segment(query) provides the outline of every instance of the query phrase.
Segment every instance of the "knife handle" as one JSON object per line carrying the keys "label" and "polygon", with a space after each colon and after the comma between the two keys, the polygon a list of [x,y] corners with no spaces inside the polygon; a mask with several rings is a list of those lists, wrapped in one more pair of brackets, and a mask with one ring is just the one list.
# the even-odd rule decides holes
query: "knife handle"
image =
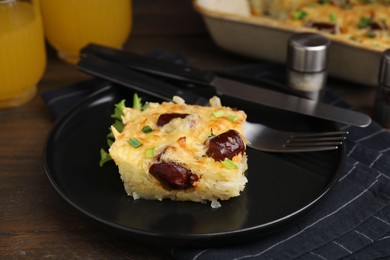
{"label": "knife handle", "polygon": [[216,77],[212,72],[204,71],[189,66],[179,65],[165,61],[124,51],[92,43],[83,48],[80,53],[82,57],[94,55],[120,64],[131,69],[154,75],[159,75],[164,77],[199,85],[205,85],[209,86],[209,83]]}
{"label": "knife handle", "polygon": [[137,91],[168,101],[175,95],[182,97],[187,103],[204,105],[208,103],[207,99],[189,91],[181,89],[172,85],[150,77],[146,75],[124,67],[119,64],[91,55],[81,58],[77,65],[78,69],[92,75],[105,79],[123,86],[125,86]]}

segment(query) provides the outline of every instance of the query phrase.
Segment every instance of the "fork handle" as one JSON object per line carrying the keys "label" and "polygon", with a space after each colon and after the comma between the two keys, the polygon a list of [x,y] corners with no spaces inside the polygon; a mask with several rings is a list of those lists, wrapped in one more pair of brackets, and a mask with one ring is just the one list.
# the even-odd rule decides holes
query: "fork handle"
{"label": "fork handle", "polygon": [[176,80],[182,81],[189,83],[210,87],[210,83],[216,76],[212,72],[200,70],[189,66],[175,64],[170,62],[136,54],[96,44],[90,43],[80,51],[82,57],[87,57],[91,55],[97,56],[120,64],[126,67],[146,73],[150,73],[153,75],[158,75]]}
{"label": "fork handle", "polygon": [[78,69],[87,73],[133,89],[133,90],[148,94],[154,97],[168,101],[174,96],[181,96],[187,103],[204,105],[208,103],[207,99],[201,96],[187,90],[184,90],[159,80],[150,77],[144,74],[131,70],[111,61],[107,60],[91,55],[81,58],[77,65]]}

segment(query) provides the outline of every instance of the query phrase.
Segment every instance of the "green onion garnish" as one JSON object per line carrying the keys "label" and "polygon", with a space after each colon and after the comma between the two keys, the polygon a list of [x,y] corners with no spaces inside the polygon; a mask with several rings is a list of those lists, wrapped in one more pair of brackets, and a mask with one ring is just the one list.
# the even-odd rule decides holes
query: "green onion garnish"
{"label": "green onion garnish", "polygon": [[143,133],[149,133],[153,131],[153,129],[149,126],[147,125],[143,127],[142,130]]}
{"label": "green onion garnish", "polygon": [[229,121],[234,122],[239,119],[237,117],[233,115],[229,115],[227,118]]}
{"label": "green onion garnish", "polygon": [[211,114],[215,117],[218,118],[218,117],[222,117],[224,115],[224,111],[222,110],[219,110],[215,111]]}
{"label": "green onion garnish", "polygon": [[141,99],[136,92],[133,97],[133,109],[137,109],[141,110],[142,106]]}
{"label": "green onion garnish", "polygon": [[331,13],[329,16],[329,20],[332,22],[336,22],[337,21],[337,17],[335,13]]}
{"label": "green onion garnish", "polygon": [[368,17],[363,17],[365,16],[361,17],[359,22],[357,26],[359,27],[357,28],[365,28],[369,27],[372,23],[372,19]]}
{"label": "green onion garnish", "polygon": [[101,167],[107,162],[111,160],[112,160],[112,159],[109,153],[107,153],[102,147],[100,150],[100,156],[101,158],[99,162],[99,166]]}
{"label": "green onion garnish", "polygon": [[309,14],[306,12],[301,10],[297,10],[297,11],[293,13],[293,18],[300,20],[302,20]]}
{"label": "green onion garnish", "polygon": [[155,155],[155,148],[149,148],[145,150],[145,157],[148,158],[153,158]]}
{"label": "green onion garnish", "polygon": [[366,37],[371,38],[375,38],[376,36],[376,34],[375,33],[370,31],[371,32],[367,32],[366,35]]}
{"label": "green onion garnish", "polygon": [[231,161],[231,160],[227,158],[226,157],[224,161],[221,161],[221,162],[225,168],[230,169],[236,169],[238,168],[236,164]]}
{"label": "green onion garnish", "polygon": [[128,141],[128,142],[132,147],[137,148],[141,146],[142,144],[140,141],[133,137],[134,138],[130,138]]}

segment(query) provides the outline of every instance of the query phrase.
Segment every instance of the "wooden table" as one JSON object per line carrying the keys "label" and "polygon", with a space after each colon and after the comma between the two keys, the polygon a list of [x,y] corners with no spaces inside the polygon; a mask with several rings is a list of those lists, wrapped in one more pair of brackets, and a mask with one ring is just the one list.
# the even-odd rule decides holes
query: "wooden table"
{"label": "wooden table", "polygon": [[[46,71],[39,85],[39,92],[34,99],[20,107],[0,110],[0,259],[44,259],[158,259],[167,258],[166,254],[161,250],[121,238],[101,230],[80,215],[62,201],[51,186],[42,169],[42,152],[46,136],[54,122],[43,101],[40,94],[46,91],[62,87],[89,78],[74,67],[59,60],[52,49],[48,45],[48,62]],[[217,70],[254,61],[237,56],[219,49],[210,38],[200,17],[192,8],[190,0],[134,0],[134,30],[124,49],[141,54],[145,54],[157,49],[184,54],[194,66],[206,69]],[[371,114],[374,97],[374,88],[337,81],[332,87],[339,96],[367,114]]]}

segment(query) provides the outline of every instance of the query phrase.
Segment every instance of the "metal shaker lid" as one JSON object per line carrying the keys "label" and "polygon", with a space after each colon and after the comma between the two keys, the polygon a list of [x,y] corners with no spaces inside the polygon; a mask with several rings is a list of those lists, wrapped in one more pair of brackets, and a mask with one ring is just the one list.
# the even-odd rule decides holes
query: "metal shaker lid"
{"label": "metal shaker lid", "polygon": [[379,76],[379,80],[380,84],[390,87],[390,49],[383,51],[382,55],[380,67]]}
{"label": "metal shaker lid", "polygon": [[288,44],[287,57],[287,63],[288,67],[296,71],[303,72],[319,72],[325,70],[327,65],[327,49],[330,44],[330,40],[323,36],[318,34],[312,33],[297,33],[290,37]]}

